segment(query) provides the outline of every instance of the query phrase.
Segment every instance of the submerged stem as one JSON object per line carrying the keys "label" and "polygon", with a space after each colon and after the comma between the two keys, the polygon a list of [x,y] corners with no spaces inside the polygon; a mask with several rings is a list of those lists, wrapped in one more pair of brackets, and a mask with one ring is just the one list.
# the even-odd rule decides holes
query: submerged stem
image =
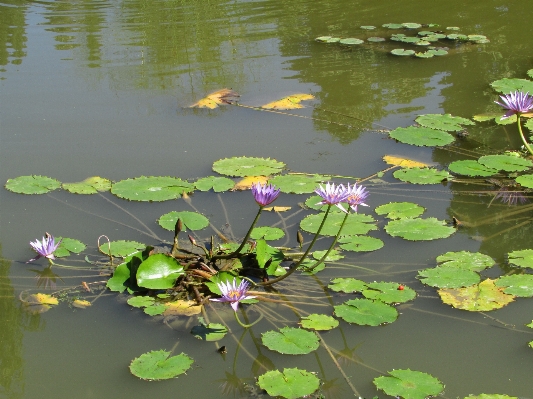
{"label": "submerged stem", "polygon": [[244,324],[239,318],[236,311],[235,313],[234,311],[235,318],[238,323],[244,328],[248,328],[251,327],[257,323],[263,318],[263,314],[261,314],[259,318],[255,321],[252,323],[248,324]]}

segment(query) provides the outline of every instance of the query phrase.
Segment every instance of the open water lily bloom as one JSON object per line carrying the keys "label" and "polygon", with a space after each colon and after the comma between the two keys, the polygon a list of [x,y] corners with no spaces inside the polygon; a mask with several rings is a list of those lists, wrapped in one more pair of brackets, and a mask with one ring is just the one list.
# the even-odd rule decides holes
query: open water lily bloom
{"label": "open water lily bloom", "polygon": [[341,204],[346,201],[350,193],[344,185],[340,184],[335,187],[335,183],[328,182],[325,188],[321,185],[314,191],[324,199],[320,202],[315,205],[335,205],[344,212],[347,212]]}
{"label": "open water lily bloom", "polygon": [[364,202],[369,194],[365,187],[355,184],[351,188],[349,183],[347,189],[349,194],[346,200],[350,207],[355,212],[357,212],[357,206],[360,205],[365,206],[369,206]]}
{"label": "open water lily bloom", "polygon": [[519,91],[515,91],[505,95],[500,96],[502,103],[495,101],[495,103],[501,106],[507,110],[507,111],[501,119],[505,119],[517,114],[519,115],[533,111],[533,96],[529,96],[529,92],[524,93]]}
{"label": "open water lily bloom", "polygon": [[261,206],[266,206],[272,203],[279,195],[281,189],[276,189],[275,185],[269,184],[263,185],[259,183],[254,183],[251,188],[253,194],[256,202]]}
{"label": "open water lily bloom", "polygon": [[250,285],[246,280],[242,280],[238,286],[237,286],[235,277],[232,284],[229,280],[225,282],[217,283],[218,286],[222,293],[222,298],[210,299],[213,301],[226,302],[230,302],[231,306],[236,313],[240,302],[243,300],[257,298],[253,296],[246,295],[250,287]]}
{"label": "open water lily bloom", "polygon": [[45,257],[49,259],[54,260],[55,258],[53,253],[58,247],[61,241],[56,243],[54,237],[50,235],[42,238],[42,243],[37,238],[34,242],[30,242],[30,244],[35,251],[39,254],[34,258],[29,260],[27,263],[31,262],[40,258],[41,257]]}

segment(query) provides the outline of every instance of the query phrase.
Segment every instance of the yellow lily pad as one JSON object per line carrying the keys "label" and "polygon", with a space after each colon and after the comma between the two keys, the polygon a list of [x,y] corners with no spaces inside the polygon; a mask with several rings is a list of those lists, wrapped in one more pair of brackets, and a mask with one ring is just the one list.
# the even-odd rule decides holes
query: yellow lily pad
{"label": "yellow lily pad", "polygon": [[391,155],[384,155],[383,160],[388,164],[396,166],[400,166],[404,168],[410,168],[417,167],[421,168],[425,167],[429,167],[431,165],[420,162],[405,158],[393,156]]}
{"label": "yellow lily pad", "polygon": [[201,313],[201,305],[197,305],[195,301],[185,300],[179,300],[164,304],[166,308],[162,315],[166,317],[171,316],[190,316]]}
{"label": "yellow lily pad", "polygon": [[58,299],[50,295],[39,293],[35,294],[28,295],[25,299],[21,299],[24,305],[26,310],[33,314],[38,314],[43,313],[47,311],[51,308],[51,305],[58,305]]}
{"label": "yellow lily pad", "polygon": [[256,183],[265,184],[268,182],[269,177],[267,176],[246,176],[235,184],[232,190],[244,190],[251,189],[252,185]]}
{"label": "yellow lily pad", "polygon": [[265,211],[283,212],[285,212],[291,209],[291,207],[289,206],[274,206],[272,207],[267,207],[262,209]]}
{"label": "yellow lily pad", "polygon": [[310,100],[316,98],[310,94],[294,94],[289,96],[288,96],[276,101],[261,106],[261,108],[266,109],[285,110],[303,108],[304,106],[300,104],[301,101]]}
{"label": "yellow lily pad", "polygon": [[77,308],[84,309],[93,305],[89,302],[90,301],[77,299],[72,302],[72,306],[76,307]]}
{"label": "yellow lily pad", "polygon": [[503,293],[503,288],[499,288],[495,286],[494,280],[486,279],[480,283],[465,288],[449,289],[440,289],[438,292],[443,302],[459,309],[471,311],[488,311],[501,308],[514,301],[515,296]]}
{"label": "yellow lily pad", "polygon": [[214,92],[203,98],[194,104],[189,107],[192,108],[204,108],[215,109],[220,105],[229,104],[233,101],[235,97],[239,97],[239,94],[234,91],[230,89],[225,88]]}

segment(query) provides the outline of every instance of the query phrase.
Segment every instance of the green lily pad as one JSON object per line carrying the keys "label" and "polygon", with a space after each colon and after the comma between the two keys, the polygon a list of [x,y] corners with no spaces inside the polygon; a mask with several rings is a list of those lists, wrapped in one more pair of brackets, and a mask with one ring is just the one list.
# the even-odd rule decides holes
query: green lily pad
{"label": "green lily pad", "polygon": [[284,327],[278,331],[269,331],[262,333],[262,343],[271,350],[284,354],[293,354],[291,355],[305,354],[309,353],[317,349],[319,345],[319,341],[316,334],[299,328]]}
{"label": "green lily pad", "polygon": [[146,245],[135,241],[130,241],[120,240],[116,241],[106,242],[100,245],[99,249],[102,253],[106,255],[110,255],[116,257],[125,257],[134,253],[141,249],[145,249]]}
{"label": "green lily pad", "polygon": [[475,123],[467,119],[459,117],[455,117],[449,114],[428,114],[424,115],[421,115],[414,120],[422,126],[434,129],[445,131],[460,131],[464,129],[462,125],[474,125]]}
{"label": "green lily pad", "polygon": [[496,262],[490,256],[476,252],[474,253],[467,251],[462,251],[458,252],[448,252],[438,256],[435,260],[443,267],[456,267],[477,272],[481,271],[493,266]]}
{"label": "green lily pad", "polygon": [[510,264],[525,268],[533,268],[533,249],[527,249],[525,250],[519,250],[508,253],[509,261]]}
{"label": "green lily pad", "polygon": [[530,160],[510,155],[487,155],[479,158],[478,162],[486,166],[497,170],[501,170],[509,172],[524,171],[533,166],[533,164]]}
{"label": "green lily pad", "polygon": [[511,78],[503,78],[495,81],[490,84],[496,91],[504,94],[508,94],[515,91],[519,91],[533,93],[533,81],[525,79]]}
{"label": "green lily pad", "polygon": [[392,323],[398,318],[398,311],[393,307],[380,301],[375,301],[368,299],[353,299],[347,301],[343,304],[334,307],[336,315],[349,323],[354,323],[360,325],[364,325],[377,326],[386,323]]}
{"label": "green lily pad", "polygon": [[[426,40],[419,40],[413,44],[420,46],[428,46],[432,43],[430,41]],[[430,52],[426,52],[424,53],[415,53],[415,56],[417,56],[421,57],[417,54],[422,54],[424,55],[420,58],[430,58],[434,56],[434,54]]]}
{"label": "green lily pad", "polygon": [[440,288],[458,288],[471,286],[479,283],[480,279],[479,274],[471,270],[450,266],[440,266],[438,267],[419,270],[417,278],[423,283],[430,286]]}
{"label": "green lily pad", "polygon": [[479,395],[468,395],[470,396],[463,398],[466,399],[521,399],[517,397],[513,397],[503,394],[481,394]]}
{"label": "green lily pad", "polygon": [[328,315],[320,314],[311,314],[306,317],[302,317],[300,323],[303,328],[315,330],[330,330],[337,327],[339,324],[338,320]]}
{"label": "green lily pad", "polygon": [[112,185],[111,193],[121,198],[134,201],[163,201],[180,198],[184,192],[192,192],[195,187],[191,184],[176,177],[168,177],[142,176],[137,178],[122,180]]}
{"label": "green lily pad", "polygon": [[495,287],[504,287],[504,293],[512,295],[519,297],[533,297],[533,275],[525,274],[516,274],[514,275],[503,276],[495,280]]}
{"label": "green lily pad", "polygon": [[202,324],[193,327],[190,333],[198,339],[205,341],[217,341],[223,338],[227,334],[228,330],[224,325],[217,323],[210,323],[206,325]]}
{"label": "green lily pad", "polygon": [[368,30],[373,30],[377,28],[374,26],[360,26],[361,29]]}
{"label": "green lily pad", "polygon": [[167,289],[173,287],[178,277],[185,274],[182,266],[172,257],[162,254],[155,254],[150,256],[141,263],[137,271],[137,282],[140,287],[151,289]]}
{"label": "green lily pad", "polygon": [[161,350],[157,351],[153,351],[143,354],[132,361],[129,367],[132,374],[144,380],[160,380],[174,378],[179,375],[185,373],[191,366],[193,361],[190,357],[183,353],[179,355],[170,357],[171,352]]}
{"label": "green lily pad", "polygon": [[402,23],[402,26],[409,29],[417,29],[421,27],[422,27],[422,25],[418,23]]}
{"label": "green lily pad", "polygon": [[332,280],[328,286],[328,288],[334,291],[338,292],[353,293],[357,292],[361,292],[368,286],[364,281],[352,278],[336,278]]}
{"label": "green lily pad", "polygon": [[425,399],[430,396],[435,396],[440,394],[444,389],[444,385],[436,378],[426,373],[415,371],[408,369],[399,369],[388,372],[392,376],[381,376],[374,379],[373,382],[376,387],[389,395],[400,397],[406,399]]}
{"label": "green lily pad", "polygon": [[327,42],[333,37],[331,36],[321,36],[316,38],[315,37],[315,41],[322,42]]}
{"label": "green lily pad", "polygon": [[476,160],[458,160],[450,163],[448,167],[451,172],[461,175],[470,176],[474,177],[477,176],[485,177],[487,176],[491,176],[498,173],[498,170],[483,165]]}
{"label": "green lily pad", "polygon": [[[344,255],[340,254],[337,250],[333,249],[324,260],[326,262],[334,262],[344,258]],[[312,253],[312,257],[316,260],[321,260],[324,255],[326,254],[327,250],[317,250],[319,251],[315,251]]]}
{"label": "green lily pad", "polygon": [[382,25],[382,27],[388,28],[391,29],[400,29],[405,27],[401,24],[393,23],[387,23]]}
{"label": "green lily pad", "polygon": [[404,239],[413,241],[432,240],[440,238],[446,238],[455,232],[454,228],[446,225],[446,221],[441,221],[435,218],[429,218],[425,219],[417,218],[403,218],[405,219],[394,220],[390,221],[385,227],[385,231],[390,235],[394,237],[400,237]]}
{"label": "green lily pad", "polygon": [[515,296],[504,293],[502,288],[495,287],[494,280],[487,279],[478,284],[463,288],[451,289],[439,289],[438,292],[443,302],[459,309],[470,311],[487,311],[499,309],[514,301]]}
{"label": "green lily pad", "polygon": [[342,249],[347,251],[362,252],[366,252],[378,250],[384,246],[383,241],[377,238],[361,235],[355,235],[353,236],[345,236],[341,237],[338,241]]}
{"label": "green lily pad", "polygon": [[355,45],[364,43],[364,41],[360,39],[354,38],[345,38],[345,39],[338,40],[340,44],[349,45]]}
{"label": "green lily pad", "polygon": [[449,27],[446,27],[446,31],[447,30],[457,31],[461,29],[458,27],[453,26]]}
{"label": "green lily pad", "polygon": [[[377,227],[373,224],[375,221],[371,216],[359,213],[351,213],[348,217],[344,225],[342,232],[343,235],[363,235],[372,230],[377,230]],[[330,236],[336,236],[338,233],[343,220],[344,220],[345,214],[341,212],[337,213],[330,213],[321,231],[321,235]],[[300,228],[305,231],[315,234],[317,231],[324,217],[324,213],[320,213],[315,215],[310,215],[304,218],[300,223]]]}
{"label": "green lily pad", "polygon": [[452,135],[444,131],[423,127],[419,127],[409,126],[411,127],[404,128],[400,127],[393,130],[389,133],[389,136],[403,143],[419,146],[443,146],[452,143],[455,139]]}
{"label": "green lily pad", "polygon": [[447,51],[443,49],[431,49],[427,51],[437,56],[443,56],[448,54],[448,51]]}
{"label": "green lily pad", "polygon": [[282,238],[285,234],[283,230],[279,228],[266,226],[262,227],[257,227],[252,230],[250,237],[256,240],[262,238],[266,240],[276,240]]}
{"label": "green lily pad", "polygon": [[419,58],[430,58],[434,57],[434,54],[428,51],[429,52],[419,52],[415,53],[415,56]]}
{"label": "green lily pad", "polygon": [[144,308],[143,311],[146,314],[152,316],[160,315],[164,313],[167,308],[168,307],[164,305],[166,304],[154,304]]}
{"label": "green lily pad", "polygon": [[376,207],[375,210],[376,214],[381,215],[386,215],[387,218],[391,219],[412,218],[420,216],[426,209],[416,203],[406,202],[392,202]]}
{"label": "green lily pad", "polygon": [[154,304],[155,300],[153,297],[145,296],[136,296],[134,297],[130,297],[127,301],[127,303],[131,306],[139,308],[150,306]]}
{"label": "green lily pad", "polygon": [[56,237],[56,241],[62,240],[61,241],[58,247],[54,252],[55,257],[64,257],[68,256],[72,253],[78,254],[86,249],[86,245],[79,240],[70,238]]}
{"label": "green lily pad", "polygon": [[6,189],[13,192],[23,194],[44,194],[57,189],[62,185],[58,180],[49,177],[36,175],[32,175],[30,176],[20,176],[12,179],[8,179],[5,185]]}
{"label": "green lily pad", "polygon": [[185,211],[178,212],[174,211],[168,213],[161,216],[158,221],[158,224],[165,229],[170,231],[174,231],[178,219],[181,220],[184,227],[190,230],[201,230],[209,225],[209,220],[203,215],[197,212]]}
{"label": "green lily pad", "polygon": [[391,51],[391,54],[399,56],[410,56],[415,54],[415,51],[413,50],[397,49],[395,49]]}
{"label": "green lily pad", "polygon": [[529,188],[533,188],[533,175],[531,174],[527,174],[529,175],[524,175],[520,176],[515,179],[517,183],[518,183],[523,187]]}
{"label": "green lily pad", "polygon": [[318,389],[321,381],[312,373],[296,368],[285,368],[282,373],[277,370],[268,371],[268,372],[258,377],[258,384],[260,388],[265,390],[270,396],[275,397],[279,396],[284,398],[291,399],[306,397]]}
{"label": "green lily pad", "polygon": [[403,36],[396,35],[394,38],[395,41],[398,41],[406,43],[410,43],[415,44],[421,41],[422,41],[422,39],[418,37],[409,36],[401,35]]}
{"label": "green lily pad", "polygon": [[450,180],[451,176],[447,171],[443,170],[439,170],[432,168],[416,168],[406,168],[397,170],[393,174],[394,177],[402,181],[411,183],[416,184],[439,184],[446,180]]}
{"label": "green lily pad", "polygon": [[416,292],[407,286],[401,285],[401,289],[399,283],[387,282],[375,282],[367,284],[367,288],[362,291],[363,296],[368,299],[377,300],[389,304],[395,304],[408,302],[416,297]]}
{"label": "green lily pad", "polygon": [[99,192],[110,191],[112,184],[110,180],[96,176],[85,179],[81,182],[75,183],[63,183],[61,187],[65,190],[75,194],[95,194]]}
{"label": "green lily pad", "polygon": [[213,166],[213,170],[218,173],[225,175],[242,177],[247,176],[257,176],[262,175],[267,176],[279,173],[285,167],[285,163],[268,158],[244,157],[234,157],[232,158],[226,158],[214,162]]}
{"label": "green lily pad", "polygon": [[280,192],[289,193],[301,194],[306,193],[312,193],[318,186],[321,182],[328,179],[328,176],[316,175],[310,175],[290,174],[288,175],[283,175],[277,176],[269,180],[269,184],[270,183],[274,185],[282,191]]}
{"label": "green lily pad", "polygon": [[529,118],[525,124],[523,125],[532,132],[533,132],[533,119],[531,118],[530,119]]}
{"label": "green lily pad", "polygon": [[201,191],[208,191],[212,188],[214,192],[222,192],[227,191],[235,185],[234,181],[226,177],[218,176],[210,176],[208,177],[202,178],[196,181],[194,184],[197,189]]}
{"label": "green lily pad", "polygon": [[257,239],[257,245],[255,250],[256,254],[256,259],[259,267],[264,268],[266,267],[268,262],[270,262],[266,270],[267,274],[273,274],[276,270],[285,257],[284,253],[279,249],[271,246],[266,243],[265,239]]}
{"label": "green lily pad", "polygon": [[482,41],[487,39],[487,37],[483,35],[476,34],[472,34],[467,36],[470,41]]}
{"label": "green lily pad", "polygon": [[386,40],[385,38],[379,37],[371,37],[367,38],[367,41],[372,42],[382,42]]}

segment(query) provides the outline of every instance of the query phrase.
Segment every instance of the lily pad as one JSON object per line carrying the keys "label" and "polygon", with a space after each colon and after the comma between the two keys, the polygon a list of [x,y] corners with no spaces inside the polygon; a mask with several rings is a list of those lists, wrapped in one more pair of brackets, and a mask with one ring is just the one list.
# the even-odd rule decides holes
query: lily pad
{"label": "lily pad", "polygon": [[508,94],[515,91],[519,91],[533,93],[533,81],[525,79],[511,78],[503,78],[495,81],[490,84],[496,91],[504,94]]}
{"label": "lily pad", "polygon": [[328,180],[329,176],[317,175],[289,174],[285,175],[276,176],[269,180],[269,184],[270,183],[274,185],[282,191],[280,192],[289,193],[302,194],[307,193],[311,193],[318,187],[319,183],[323,182],[324,180]]}
{"label": "lily pad", "polygon": [[421,27],[422,27],[422,25],[418,23],[402,23],[402,26],[409,29],[417,29]]}
{"label": "lily pad", "polygon": [[213,166],[213,170],[218,173],[225,175],[242,177],[246,176],[269,175],[280,173],[285,166],[285,163],[268,158],[242,157],[234,157],[232,158],[226,158],[214,162]]}
{"label": "lily pad", "polygon": [[333,37],[331,36],[321,36],[314,39],[317,41],[320,42],[327,42]]}
{"label": "lily pad", "polygon": [[495,263],[494,259],[487,255],[477,252],[473,253],[468,251],[461,251],[459,252],[448,252],[438,256],[435,260],[439,263],[442,263],[441,266],[450,267],[455,267],[478,272],[493,266]]}
{"label": "lily pad", "polygon": [[158,221],[158,224],[165,229],[170,231],[174,231],[178,219],[180,219],[182,223],[187,229],[195,231],[196,230],[201,230],[209,225],[209,220],[203,215],[197,212],[185,211],[178,212],[174,211],[168,213],[161,216]]}
{"label": "lily pad", "polygon": [[353,299],[347,301],[343,304],[334,307],[336,315],[349,323],[354,323],[360,325],[364,325],[377,326],[386,323],[392,323],[398,318],[398,311],[393,307],[380,301],[375,301],[368,299]]}
{"label": "lily pad", "polygon": [[346,39],[342,39],[338,42],[341,44],[348,45],[356,45],[364,43],[364,41],[360,39],[354,38],[344,38]]}
{"label": "lily pad", "polygon": [[131,306],[139,308],[150,306],[154,304],[155,300],[153,297],[145,296],[133,296],[135,297],[130,297],[127,301],[127,303]]}
{"label": "lily pad", "polygon": [[338,320],[328,315],[320,314],[311,314],[306,317],[302,317],[300,323],[303,328],[315,330],[330,330],[337,327],[339,324]]}
{"label": "lily pad", "polygon": [[410,56],[415,54],[415,51],[413,50],[397,49],[393,49],[391,52],[391,54],[399,56]]}
{"label": "lily pad", "polygon": [[448,54],[448,51],[443,49],[431,49],[427,51],[437,56],[443,56]]}
{"label": "lily pad", "polygon": [[480,283],[469,287],[453,289],[440,289],[438,292],[443,302],[459,309],[471,311],[488,311],[501,308],[514,301],[515,296],[504,293],[502,288],[495,287],[494,280],[486,279]]}
{"label": "lily pad", "polygon": [[[351,213],[348,217],[344,225],[342,232],[343,235],[363,235],[372,230],[377,230],[377,227],[373,224],[375,221],[371,216],[359,213]],[[345,214],[341,212],[336,213],[330,213],[321,231],[321,235],[330,236],[336,236],[344,219]],[[300,228],[305,231],[312,233],[316,233],[324,217],[324,213],[318,213],[320,214],[310,215],[304,218],[300,223]]]}
{"label": "lily pad", "polygon": [[162,254],[155,254],[150,256],[144,261],[140,265],[137,272],[137,282],[140,287],[151,289],[167,289],[173,287],[178,277],[185,274],[182,266],[172,257]]}
{"label": "lily pad", "polygon": [[262,341],[265,346],[274,351],[284,354],[293,354],[291,355],[305,354],[309,353],[317,349],[319,345],[319,341],[316,334],[302,329],[289,327],[284,327],[278,331],[269,331],[262,333]]}
{"label": "lily pad", "polygon": [[400,29],[405,27],[401,24],[393,23],[387,23],[382,25],[382,27],[388,28],[391,29]]}
{"label": "lily pad", "polygon": [[382,42],[386,40],[385,38],[379,37],[371,37],[367,38],[367,41],[372,42]]}
{"label": "lily pad", "polygon": [[399,290],[400,285],[398,283],[388,282],[375,282],[367,284],[366,288],[362,292],[363,296],[368,299],[377,300],[389,304],[395,304],[408,302],[416,297],[416,292],[412,289],[404,285],[403,284]]}
{"label": "lily pad", "polygon": [[96,176],[85,179],[81,182],[75,183],[63,183],[62,188],[72,193],[77,194],[95,194],[99,192],[110,191],[112,184],[110,180]]}
{"label": "lily pad", "polygon": [[533,188],[533,175],[531,174],[527,174],[529,175],[524,175],[520,176],[515,179],[517,183],[518,183],[523,187],[529,188]]}
{"label": "lily pad", "polygon": [[388,372],[392,376],[381,376],[374,379],[373,382],[378,389],[383,390],[386,394],[407,399],[425,399],[430,396],[435,396],[440,394],[444,389],[444,385],[436,378],[426,373],[415,371],[408,369],[399,369]]}
{"label": "lily pad", "polygon": [[195,315],[200,313],[203,305],[198,305],[195,301],[189,300],[177,300],[172,302],[166,303],[164,304],[165,308],[164,313],[163,311],[163,316],[167,317],[172,316],[190,316]]}
{"label": "lily pad", "polygon": [[415,53],[415,56],[419,58],[430,58],[434,57],[434,54],[428,51],[429,52],[419,52]]}
{"label": "lily pad", "polygon": [[[312,95],[303,93],[301,94],[294,94],[270,103],[261,106],[261,108],[265,109],[286,110],[303,108],[304,106],[300,104],[301,101],[310,100],[316,98]],[[345,39],[344,39],[339,41],[342,43]]]}
{"label": "lily pad", "polygon": [[422,126],[434,129],[445,131],[460,131],[464,129],[462,125],[474,125],[475,123],[467,119],[453,116],[449,114],[424,114],[426,115],[421,115],[414,120]]}
{"label": "lily pad", "polygon": [[20,299],[24,305],[24,309],[33,314],[40,314],[50,310],[52,305],[58,305],[58,299],[55,297],[47,294],[39,293],[35,293]]}
{"label": "lily pad", "polygon": [[158,351],[153,351],[143,354],[132,361],[129,367],[132,374],[144,380],[160,380],[174,378],[181,374],[185,373],[191,366],[193,361],[190,357],[183,353],[176,356],[170,356],[171,352],[160,350]]}
{"label": "lily pad", "polygon": [[525,268],[533,268],[533,249],[527,249],[525,250],[521,250],[513,251],[508,254],[510,264]]}
{"label": "lily pad", "polygon": [[516,274],[514,275],[503,276],[495,280],[495,287],[504,287],[504,293],[512,295],[519,297],[533,297],[533,275],[527,274]]}
{"label": "lily pad", "polygon": [[522,158],[510,155],[488,155],[479,157],[478,162],[486,166],[497,170],[501,170],[509,172],[524,171],[533,166],[533,162],[527,159]]}
{"label": "lily pad", "polygon": [[444,131],[423,127],[419,127],[409,126],[411,127],[404,128],[400,127],[393,130],[389,133],[389,136],[403,143],[419,146],[443,146],[452,143],[455,139],[452,135]]}
{"label": "lily pad", "polygon": [[214,192],[223,192],[228,190],[234,187],[234,181],[226,177],[216,176],[210,176],[208,177],[202,178],[196,181],[194,184],[197,189],[201,191],[208,191],[212,188]]}
{"label": "lily pad", "polygon": [[145,249],[146,245],[139,242],[131,241],[120,240],[116,241],[106,242],[100,245],[99,249],[102,253],[106,255],[110,255],[116,257],[125,257],[134,253],[141,249]]}
{"label": "lily pad", "polygon": [[447,171],[443,170],[439,170],[432,168],[410,168],[406,169],[401,169],[394,172],[393,175],[396,178],[402,181],[411,183],[416,184],[439,184],[446,180],[450,179],[451,175]]}
{"label": "lily pad", "polygon": [[493,175],[498,173],[498,170],[488,167],[480,163],[476,160],[458,160],[450,163],[448,167],[451,172],[461,175],[469,176],[473,177],[478,176],[484,177]]}
{"label": "lily pad", "polygon": [[374,26],[360,26],[361,29],[368,30],[373,30],[377,28]]}
{"label": "lily pad", "polygon": [[220,105],[224,105],[229,104],[235,101],[239,94],[234,91],[230,89],[224,88],[211,93],[194,104],[189,107],[192,108],[202,108],[215,109]]}
{"label": "lily pad", "polygon": [[383,247],[384,245],[383,241],[377,238],[361,235],[356,235],[352,236],[345,236],[341,237],[338,241],[342,249],[347,251],[362,252],[374,251],[379,249]]}
{"label": "lily pad", "polygon": [[20,176],[12,179],[8,179],[5,185],[6,189],[13,192],[23,194],[44,194],[57,189],[62,185],[58,180],[49,177],[36,175],[32,175],[30,176]]}
{"label": "lily pad", "polygon": [[336,278],[332,280],[328,286],[328,288],[334,291],[338,292],[353,293],[357,292],[361,292],[368,286],[364,281],[352,278]]}
{"label": "lily pad", "polygon": [[279,228],[266,226],[262,227],[257,227],[252,230],[250,237],[257,240],[262,238],[266,240],[276,240],[282,238],[285,234],[283,230]]}
{"label": "lily pad", "polygon": [[456,267],[440,266],[439,267],[424,269],[419,271],[417,276],[421,281],[423,283],[430,286],[440,288],[456,288],[467,287],[479,283],[480,279],[479,274],[471,270]]}
{"label": "lily pad", "polygon": [[394,220],[390,221],[385,227],[385,231],[390,235],[394,237],[400,237],[407,240],[416,241],[431,240],[448,237],[455,232],[454,228],[446,225],[446,221],[441,221],[435,218],[429,218],[425,219],[419,218],[403,218],[405,219]]}
{"label": "lily pad", "polygon": [[[332,262],[337,261],[344,258],[344,255],[340,254],[337,250],[333,249],[324,260],[324,261],[328,262]],[[315,260],[321,260],[323,256],[327,253],[327,250],[318,250],[320,251],[315,251],[311,254]]]}
{"label": "lily pad", "polygon": [[428,167],[431,165],[424,163],[420,162],[410,159],[402,157],[395,156],[389,155],[385,155],[384,157],[383,155],[383,160],[388,164],[397,166],[401,166],[402,168],[423,167]]}
{"label": "lily pad", "polygon": [[258,384],[260,388],[265,390],[270,396],[275,397],[279,396],[284,398],[291,399],[306,397],[318,389],[321,381],[312,373],[296,368],[286,368],[281,372],[277,370],[268,371],[268,372],[258,377]]}
{"label": "lily pad", "polygon": [[381,215],[386,215],[387,218],[391,219],[412,218],[420,216],[426,209],[416,203],[406,202],[392,202],[376,207],[375,210],[376,214]]}
{"label": "lily pad", "polygon": [[79,240],[65,237],[56,237],[56,240],[61,240],[61,241],[58,247],[54,252],[55,257],[64,257],[68,256],[72,253],[78,254],[86,249],[86,245]]}
{"label": "lily pad", "polygon": [[513,397],[503,394],[481,394],[479,395],[468,395],[470,396],[463,398],[466,399],[521,399],[517,397]]}
{"label": "lily pad", "polygon": [[198,339],[205,341],[217,341],[223,338],[227,334],[228,330],[224,325],[217,323],[210,323],[205,325],[201,324],[193,327],[190,333]]}
{"label": "lily pad", "polygon": [[135,201],[163,201],[180,198],[184,192],[192,192],[195,187],[191,184],[176,177],[158,177],[152,176],[148,177],[143,176],[136,178],[123,180],[118,182],[113,185],[111,190],[112,194],[124,199]]}

